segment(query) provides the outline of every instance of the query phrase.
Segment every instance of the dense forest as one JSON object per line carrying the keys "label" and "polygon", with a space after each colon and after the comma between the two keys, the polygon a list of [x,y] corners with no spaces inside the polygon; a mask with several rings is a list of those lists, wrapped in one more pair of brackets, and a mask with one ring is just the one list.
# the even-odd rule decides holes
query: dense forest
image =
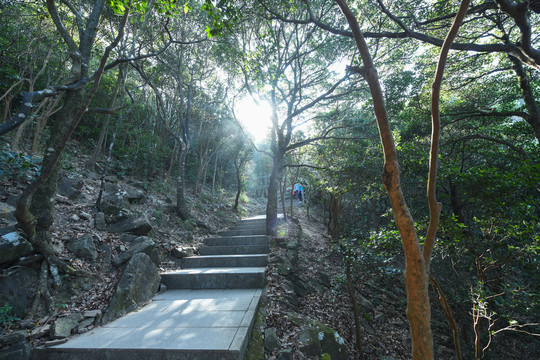
{"label": "dense forest", "polygon": [[[305,186],[304,214],[320,217],[328,232],[328,243],[341,259],[333,265],[353,287],[371,277],[404,280],[412,359],[435,359],[437,332],[450,332],[454,359],[536,359],[540,350],[540,0],[435,1],[399,0],[346,0],[220,1],[124,0],[60,1],[4,0],[0,4],[0,175],[3,235],[16,231],[39,256],[36,303],[30,315],[52,309],[47,289],[58,285],[63,277],[88,276],[87,269],[59,254],[57,231],[53,231],[59,206],[56,194],[66,172],[92,177],[97,199],[91,211],[103,211],[102,197],[107,177],[133,179],[156,193],[170,192],[167,217],[182,225],[206,227],[200,197],[216,203],[230,201],[230,210],[245,215],[248,197],[265,203],[267,234],[275,235],[279,212],[294,219],[291,190],[297,182]],[[12,312],[14,304],[0,297],[0,327],[8,329],[16,319],[28,318],[30,309]],[[18,268],[17,259],[1,257],[2,278]],[[346,340],[357,344],[357,358],[362,358],[361,335]],[[165,210],[154,204],[153,214],[162,218]],[[354,302],[354,289],[348,288],[349,295]]]}

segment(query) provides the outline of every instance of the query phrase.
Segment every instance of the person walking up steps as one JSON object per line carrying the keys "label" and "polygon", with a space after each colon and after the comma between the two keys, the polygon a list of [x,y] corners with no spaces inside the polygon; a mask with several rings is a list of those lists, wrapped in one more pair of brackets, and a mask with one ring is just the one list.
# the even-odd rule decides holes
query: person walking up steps
{"label": "person walking up steps", "polygon": [[303,195],[304,189],[302,185],[303,184],[297,184],[299,185],[298,190],[298,198],[300,202],[303,202]]}

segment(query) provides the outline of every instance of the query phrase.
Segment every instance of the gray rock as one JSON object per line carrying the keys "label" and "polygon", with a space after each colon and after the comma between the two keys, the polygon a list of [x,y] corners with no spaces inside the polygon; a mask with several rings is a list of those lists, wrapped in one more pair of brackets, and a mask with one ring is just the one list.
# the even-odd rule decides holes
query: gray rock
{"label": "gray rock", "polygon": [[143,190],[127,187],[125,190],[127,194],[126,195],[127,198],[129,203],[133,204],[137,203],[141,203],[144,199],[145,197],[145,193]]}
{"label": "gray rock", "polygon": [[108,228],[109,232],[116,233],[128,233],[136,235],[147,235],[152,229],[151,225],[146,218],[142,217],[137,218],[132,218],[123,220],[114,224],[110,224]]}
{"label": "gray rock", "polygon": [[97,260],[98,254],[94,243],[94,239],[92,235],[84,235],[78,238],[69,240],[66,245],[67,249],[76,255],[77,257],[90,260]]}
{"label": "gray rock", "polygon": [[108,270],[110,269],[112,254],[112,250],[110,245],[105,243],[101,243],[103,244],[99,244],[98,249],[99,250],[103,253],[103,260],[102,258],[103,269]]}
{"label": "gray rock", "polygon": [[14,232],[17,230],[16,226],[16,222],[13,222],[12,225],[10,225],[4,226],[0,228],[0,236],[2,236],[12,232]]}
{"label": "gray rock", "polygon": [[114,183],[118,181],[118,180],[117,176],[113,175],[108,175],[104,177],[105,181]]}
{"label": "gray rock", "polygon": [[129,234],[123,233],[125,234],[121,234],[119,238],[119,241],[131,244],[132,243],[136,241],[136,240],[140,238],[139,236],[131,234]]}
{"label": "gray rock", "polygon": [[300,331],[298,337],[298,341],[301,343],[299,348],[302,353],[308,356],[316,356],[320,355],[321,351],[321,347],[318,335],[318,331],[316,329],[309,327],[310,328],[305,328]]}
{"label": "gray rock", "polygon": [[19,318],[24,318],[34,296],[35,284],[38,274],[38,268],[32,267],[22,267],[17,272],[4,276],[0,276],[0,304],[9,304],[13,307],[12,314]]}
{"label": "gray rock", "polygon": [[51,325],[50,324],[46,324],[46,325],[36,327],[33,329],[31,331],[29,335],[34,339],[40,338],[44,336],[50,332]]}
{"label": "gray rock", "polygon": [[84,312],[83,315],[86,318],[92,318],[101,317],[102,313],[101,310],[88,310]]}
{"label": "gray rock", "polygon": [[102,231],[106,231],[107,229],[107,225],[105,219],[105,214],[102,212],[98,212],[95,217],[95,226],[97,230]]}
{"label": "gray rock", "polygon": [[120,279],[107,310],[103,318],[104,323],[109,322],[133,310],[147,302],[157,291],[160,283],[160,277],[158,269],[149,256],[143,253],[138,253],[133,256],[126,267]]}
{"label": "gray rock", "polygon": [[277,360],[293,360],[293,349],[289,349],[284,349],[280,350],[278,356]]}
{"label": "gray rock", "polygon": [[58,194],[67,198],[71,200],[80,200],[82,192],[81,191],[83,184],[84,184],[81,178],[80,178],[75,175],[63,172],[61,177],[58,182],[57,193]]}
{"label": "gray rock", "polygon": [[276,265],[278,273],[279,274],[283,276],[287,276],[291,271],[293,266],[291,260],[288,258],[284,256],[279,256],[277,260],[277,265]]}
{"label": "gray rock", "polygon": [[1,340],[2,343],[8,345],[23,341],[25,338],[26,340],[25,332],[21,331],[18,331],[2,337]]}
{"label": "gray rock", "polygon": [[160,261],[158,253],[153,240],[145,236],[142,241],[133,244],[133,246],[128,250],[122,253],[117,257],[112,262],[115,267],[118,267],[124,264],[136,254],[141,253],[146,253],[154,263],[154,264],[159,265]]}
{"label": "gray rock", "polygon": [[15,214],[16,208],[15,207],[3,202],[1,203],[0,204],[0,218],[6,219],[12,221],[16,220],[15,219],[14,214]]}
{"label": "gray rock", "polygon": [[63,317],[57,319],[52,325],[50,329],[50,333],[51,339],[58,339],[65,338],[70,336],[73,329],[75,329],[83,318],[82,314],[70,314],[70,315]]}
{"label": "gray rock", "polygon": [[323,285],[327,287],[331,287],[331,279],[330,275],[321,271],[318,271],[317,275],[319,282]]}
{"label": "gray rock", "polygon": [[0,360],[26,360],[30,359],[31,351],[31,346],[27,339],[23,339],[25,340],[19,342],[15,344],[0,350]]}
{"label": "gray rock", "polygon": [[20,257],[28,255],[33,251],[31,244],[20,236],[18,232],[11,232],[0,237],[0,263],[7,263],[18,260]]}
{"label": "gray rock", "polygon": [[349,356],[345,344],[344,339],[334,330],[330,328],[323,326],[319,331],[318,336],[321,346],[321,353],[328,353],[331,357],[332,360],[348,360]]}
{"label": "gray rock", "polygon": [[275,350],[277,350],[281,348],[281,343],[277,335],[276,330],[275,328],[268,328],[264,330],[264,346],[267,351],[271,352]]}
{"label": "gray rock", "polygon": [[102,200],[101,204],[101,208],[104,213],[109,216],[116,216],[117,214],[130,206],[129,202],[124,191],[118,191],[120,192],[109,193],[105,193]]}
{"label": "gray rock", "polygon": [[292,280],[294,288],[294,290],[300,297],[304,297],[314,292],[313,288],[306,282],[295,274],[291,274],[293,275],[291,280]]}
{"label": "gray rock", "polygon": [[95,319],[96,318],[86,318],[78,324],[78,329],[83,329],[94,325]]}
{"label": "gray rock", "polygon": [[92,217],[93,216],[89,213],[82,211],[81,210],[80,217],[86,220],[90,220]]}
{"label": "gray rock", "polygon": [[176,247],[172,249],[172,255],[178,258],[181,258],[194,256],[195,249],[192,247]]}

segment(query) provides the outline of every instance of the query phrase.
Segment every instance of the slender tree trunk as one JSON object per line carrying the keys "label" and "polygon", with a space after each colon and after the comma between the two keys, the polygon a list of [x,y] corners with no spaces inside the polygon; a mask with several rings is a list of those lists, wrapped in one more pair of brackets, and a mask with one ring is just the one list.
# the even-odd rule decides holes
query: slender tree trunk
{"label": "slender tree trunk", "polygon": [[521,92],[529,115],[527,119],[525,119],[532,127],[538,142],[540,143],[540,108],[537,103],[533,88],[531,85],[530,77],[523,65],[519,60],[509,55],[508,57],[512,63],[512,67],[517,76]]}
{"label": "slender tree trunk", "polygon": [[177,188],[177,212],[181,219],[184,220],[188,219],[190,216],[189,210],[186,203],[184,191],[185,191],[185,161],[187,152],[187,148],[183,149],[181,147],[180,152],[178,159],[178,165]]}
{"label": "slender tree trunk", "polygon": [[239,163],[238,157],[236,157],[234,163],[236,172],[237,186],[237,191],[235,199],[235,203],[232,210],[237,211],[238,209],[239,201],[240,193],[241,195],[242,184],[241,171],[238,161]]}
{"label": "slender tree trunk", "polygon": [[177,163],[177,159],[179,146],[177,142],[175,140],[173,150],[171,154],[171,157],[167,172],[166,173],[165,177],[164,182],[167,183],[170,177],[173,168],[175,163]]}
{"label": "slender tree trunk", "polygon": [[213,176],[212,181],[212,196],[214,196],[215,192],[216,175],[217,171],[218,155],[219,154],[216,154],[214,166]]}
{"label": "slender tree trunk", "polygon": [[283,161],[284,155],[279,152],[274,155],[272,172],[270,176],[268,187],[266,214],[266,231],[268,235],[274,235],[277,222],[278,193],[279,185],[279,179],[281,175]]}

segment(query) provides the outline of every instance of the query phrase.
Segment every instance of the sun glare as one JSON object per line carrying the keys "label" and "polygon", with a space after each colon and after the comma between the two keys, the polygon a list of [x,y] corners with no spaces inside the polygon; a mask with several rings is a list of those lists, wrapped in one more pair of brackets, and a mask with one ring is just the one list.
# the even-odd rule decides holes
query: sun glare
{"label": "sun glare", "polygon": [[271,107],[266,101],[260,101],[257,103],[250,97],[245,97],[235,105],[235,110],[237,117],[244,129],[252,138],[254,142],[259,143],[263,141],[267,136],[271,127]]}

